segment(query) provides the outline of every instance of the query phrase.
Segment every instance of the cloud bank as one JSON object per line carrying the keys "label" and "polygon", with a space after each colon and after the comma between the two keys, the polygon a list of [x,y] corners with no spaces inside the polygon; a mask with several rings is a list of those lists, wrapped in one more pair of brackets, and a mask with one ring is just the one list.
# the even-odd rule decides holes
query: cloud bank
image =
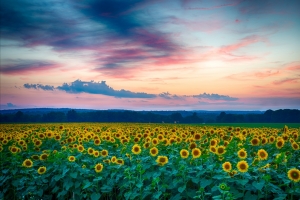
{"label": "cloud bank", "polygon": [[170,100],[173,99],[180,100],[184,100],[184,98],[189,97],[200,99],[205,99],[215,101],[235,101],[239,98],[232,97],[225,95],[203,93],[203,94],[189,96],[187,95],[173,95],[168,92],[164,92],[159,94],[151,94],[143,92],[134,92],[127,90],[123,89],[119,90],[116,90],[106,84],[106,81],[97,82],[91,81],[88,82],[86,81],[77,80],[70,83],[64,83],[60,86],[55,87],[50,85],[35,84],[31,84],[27,83],[22,86],[27,89],[39,89],[47,91],[59,90],[64,91],[68,93],[79,93],[98,94],[120,98],[161,98]]}

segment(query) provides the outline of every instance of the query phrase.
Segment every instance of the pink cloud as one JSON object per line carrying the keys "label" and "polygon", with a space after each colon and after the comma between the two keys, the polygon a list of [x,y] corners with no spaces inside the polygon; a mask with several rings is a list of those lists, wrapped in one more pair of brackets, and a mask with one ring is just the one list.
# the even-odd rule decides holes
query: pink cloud
{"label": "pink cloud", "polygon": [[286,70],[293,71],[299,71],[300,69],[300,62],[294,62],[292,63],[291,63],[286,66],[285,67]]}
{"label": "pink cloud", "polygon": [[239,42],[231,45],[227,45],[220,48],[220,52],[225,53],[232,52],[246,46],[248,46],[252,44],[260,42],[264,40],[263,38],[255,35],[251,36],[249,36],[244,38]]}
{"label": "pink cloud", "polygon": [[279,85],[288,83],[293,84],[298,82],[299,79],[300,81],[300,78],[284,78],[286,79],[278,80],[273,82],[274,85]]}
{"label": "pink cloud", "polygon": [[236,80],[244,80],[255,79],[260,78],[260,79],[269,77],[273,76],[277,76],[281,74],[280,71],[276,70],[277,71],[271,70],[267,70],[263,71],[259,71],[249,72],[244,72],[230,75],[225,78]]}

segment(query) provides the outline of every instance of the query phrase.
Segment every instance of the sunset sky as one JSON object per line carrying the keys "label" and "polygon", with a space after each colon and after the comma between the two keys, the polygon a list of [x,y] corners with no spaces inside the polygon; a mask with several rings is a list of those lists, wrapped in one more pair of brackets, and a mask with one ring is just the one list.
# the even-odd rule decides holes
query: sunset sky
{"label": "sunset sky", "polygon": [[1,66],[0,70],[1,80],[0,109],[39,108],[127,109],[134,110],[237,110],[300,109],[300,1],[296,0],[159,0],[91,0],[87,1],[75,0],[2,0],[0,4],[1,36]]}

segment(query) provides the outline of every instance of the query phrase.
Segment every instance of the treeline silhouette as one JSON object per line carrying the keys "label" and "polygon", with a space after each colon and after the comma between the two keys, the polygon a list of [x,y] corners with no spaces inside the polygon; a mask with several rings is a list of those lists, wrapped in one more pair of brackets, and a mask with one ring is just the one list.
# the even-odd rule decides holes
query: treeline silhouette
{"label": "treeline silhouette", "polygon": [[219,116],[217,116],[216,121],[218,123],[299,123],[300,121],[300,110],[292,109],[282,109],[274,111],[272,110],[268,110],[266,111],[262,114],[247,114],[243,115],[239,114],[226,114],[225,112],[221,112]]}
{"label": "treeline silhouette", "polygon": [[190,115],[183,117],[181,113],[177,112],[167,115],[157,114],[149,112],[129,111],[105,111],[83,112],[77,112],[74,110],[70,110],[67,112],[58,112],[52,111],[47,113],[41,114],[23,113],[22,111],[18,111],[15,113],[10,113],[0,114],[0,123],[26,123],[59,122],[124,122],[153,123],[300,123],[300,110],[282,109],[276,111],[268,110],[262,114],[226,114],[226,112],[222,112],[218,115],[216,115],[215,120],[205,118],[205,114],[201,118],[201,114],[195,112]]}

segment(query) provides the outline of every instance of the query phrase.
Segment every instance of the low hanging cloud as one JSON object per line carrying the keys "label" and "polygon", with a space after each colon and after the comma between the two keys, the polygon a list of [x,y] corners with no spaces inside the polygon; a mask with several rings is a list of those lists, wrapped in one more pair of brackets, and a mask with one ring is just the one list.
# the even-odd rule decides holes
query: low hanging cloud
{"label": "low hanging cloud", "polygon": [[155,95],[142,92],[133,92],[126,90],[122,89],[120,90],[116,90],[106,84],[106,81],[96,82],[92,81],[88,82],[86,82],[79,80],[77,80],[69,84],[68,83],[64,83],[63,85],[56,87],[48,85],[36,84],[27,84],[29,83],[24,84],[24,87],[28,89],[33,89],[52,90],[56,89],[59,90],[64,91],[68,93],[84,93],[95,94],[99,94],[116,97],[117,98],[153,98],[157,96]]}
{"label": "low hanging cloud", "polygon": [[26,89],[39,89],[47,91],[59,90],[75,94],[81,93],[98,94],[120,98],[161,98],[169,100],[184,100],[185,98],[189,98],[206,99],[214,101],[234,101],[239,99],[225,95],[213,94],[209,94],[205,93],[197,95],[182,95],[170,94],[169,92],[165,92],[158,94],[151,94],[143,92],[134,92],[127,90],[123,89],[119,90],[115,90],[115,89],[106,84],[106,81],[97,82],[91,81],[88,82],[86,81],[77,80],[70,83],[64,83],[60,86],[55,87],[50,85],[34,84],[29,84],[27,83],[23,85]]}
{"label": "low hanging cloud", "polygon": [[25,85],[24,83],[24,87],[28,89],[32,88],[33,89],[40,89],[49,91],[53,91],[55,89],[54,86],[47,85],[37,84],[30,84],[26,83]]}
{"label": "low hanging cloud", "polygon": [[81,93],[83,92],[93,94],[99,94],[116,97],[119,98],[153,98],[157,95],[140,92],[133,92],[126,90],[122,89],[120,90],[116,90],[106,84],[106,81],[96,82],[92,81],[88,82],[84,82],[80,80],[76,80],[70,84],[65,83],[61,86],[58,86],[57,89],[65,91],[68,93]]}
{"label": "low hanging cloud", "polygon": [[173,95],[168,92],[164,92],[157,95],[160,97],[161,97],[165,99],[183,99],[183,97],[177,95]]}
{"label": "low hanging cloud", "polygon": [[18,107],[12,103],[7,103],[7,107],[10,108],[11,108]]}
{"label": "low hanging cloud", "polygon": [[238,98],[227,96],[229,95],[225,95],[213,94],[215,93],[209,94],[204,92],[203,94],[195,95],[192,96],[195,98],[201,99],[216,100],[230,101],[234,101],[238,100]]}

